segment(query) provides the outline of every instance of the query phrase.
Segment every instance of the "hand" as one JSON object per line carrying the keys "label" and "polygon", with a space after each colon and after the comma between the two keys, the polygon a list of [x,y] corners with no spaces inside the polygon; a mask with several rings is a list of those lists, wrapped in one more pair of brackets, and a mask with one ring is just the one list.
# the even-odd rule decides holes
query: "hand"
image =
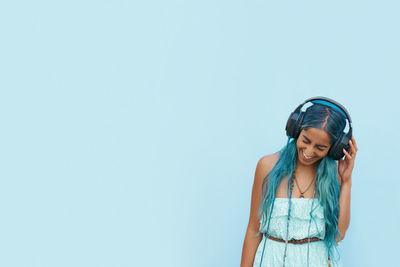
{"label": "hand", "polygon": [[352,171],[353,171],[356,154],[358,150],[356,142],[354,136],[352,136],[351,140],[349,140],[350,149],[350,153],[344,149],[343,150],[345,157],[341,159],[338,160],[338,175],[339,175],[342,182],[340,183],[342,184],[347,182],[351,182]]}

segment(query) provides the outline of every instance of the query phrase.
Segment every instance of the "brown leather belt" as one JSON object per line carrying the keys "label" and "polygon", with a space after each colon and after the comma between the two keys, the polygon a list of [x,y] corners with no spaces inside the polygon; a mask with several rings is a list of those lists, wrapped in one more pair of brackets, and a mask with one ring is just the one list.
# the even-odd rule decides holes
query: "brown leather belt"
{"label": "brown leather belt", "polygon": [[[306,238],[298,240],[294,239],[288,240],[288,243],[297,244],[302,244],[310,242],[322,241],[323,240],[317,237],[314,237],[309,239],[307,238]],[[286,241],[282,239],[274,237],[275,236],[268,235],[264,233],[265,236],[270,239],[276,241],[286,243]]]}

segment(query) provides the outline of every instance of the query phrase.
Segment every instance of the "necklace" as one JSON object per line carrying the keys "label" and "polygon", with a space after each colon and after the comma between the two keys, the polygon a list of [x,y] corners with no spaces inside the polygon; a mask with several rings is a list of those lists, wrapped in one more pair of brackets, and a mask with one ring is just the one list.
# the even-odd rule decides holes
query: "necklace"
{"label": "necklace", "polygon": [[[285,267],[286,256],[287,254],[288,238],[289,226],[291,206],[291,198],[294,185],[293,181],[294,179],[294,171],[293,171],[291,180],[290,178],[289,181],[289,186],[290,190],[289,203],[288,215],[286,229],[286,236],[284,252],[283,259],[283,267]],[[307,257],[307,266],[309,266],[309,254],[310,236],[311,216],[311,214],[313,210],[314,203],[316,190],[316,185],[315,183],[313,197],[310,214],[310,218],[308,226],[308,236]],[[261,258],[259,266],[260,267],[262,266],[263,259],[267,238],[265,238],[263,249],[261,254]],[[271,219],[269,218],[268,221],[266,233],[268,233],[269,228]],[[274,201],[272,205],[272,207],[270,211],[270,217],[272,213],[275,201]]]}
{"label": "necklace", "polygon": [[304,198],[304,193],[307,192],[310,187],[316,178],[317,175],[315,175],[315,176],[311,182],[305,190],[303,193],[300,188],[296,178],[293,172],[293,179],[296,183],[298,189],[300,193],[300,198]]}
{"label": "necklace", "polygon": [[[283,267],[285,267],[285,263],[287,254],[288,238],[289,227],[291,206],[291,201],[292,191],[294,186],[293,181],[293,180],[295,180],[294,170],[292,176],[292,179],[289,180],[290,193],[289,200],[289,205],[287,222],[286,235],[284,252],[283,259]],[[309,254],[310,236],[311,216],[312,211],[313,209],[315,197],[316,188],[316,184],[315,183],[313,197],[310,214],[310,218],[308,228],[308,237],[307,256],[307,266],[309,266]],[[308,186],[308,188],[302,193],[306,192],[312,183]],[[314,180],[316,177],[315,175]],[[304,198],[304,196],[301,197]],[[260,265],[261,267],[261,262]]]}

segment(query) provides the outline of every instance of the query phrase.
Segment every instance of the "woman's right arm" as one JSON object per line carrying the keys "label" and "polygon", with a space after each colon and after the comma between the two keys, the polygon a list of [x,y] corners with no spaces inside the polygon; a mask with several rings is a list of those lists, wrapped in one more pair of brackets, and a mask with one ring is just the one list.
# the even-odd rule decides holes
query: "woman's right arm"
{"label": "woman's right arm", "polygon": [[251,201],[250,216],[248,225],[243,245],[241,263],[240,267],[252,267],[253,265],[255,254],[259,244],[262,239],[262,235],[255,237],[258,232],[260,225],[258,214],[258,210],[262,200],[262,183],[264,179],[268,173],[272,168],[273,164],[277,159],[277,154],[273,154],[262,157],[259,161],[256,168],[253,186],[252,191]]}

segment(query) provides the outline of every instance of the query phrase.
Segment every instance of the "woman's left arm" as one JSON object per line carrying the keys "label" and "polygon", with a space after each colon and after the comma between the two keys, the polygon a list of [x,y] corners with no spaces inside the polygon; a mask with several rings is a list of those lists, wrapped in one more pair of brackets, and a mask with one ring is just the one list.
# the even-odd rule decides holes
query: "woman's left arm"
{"label": "woman's left arm", "polygon": [[350,202],[351,196],[352,176],[352,172],[354,167],[354,163],[356,155],[358,148],[354,137],[349,141],[350,148],[349,152],[343,149],[346,158],[338,160],[338,173],[341,184],[341,190],[339,203],[340,209],[340,213],[338,223],[338,229],[340,233],[340,240],[336,238],[336,242],[337,242],[343,239],[348,228],[350,223]]}

